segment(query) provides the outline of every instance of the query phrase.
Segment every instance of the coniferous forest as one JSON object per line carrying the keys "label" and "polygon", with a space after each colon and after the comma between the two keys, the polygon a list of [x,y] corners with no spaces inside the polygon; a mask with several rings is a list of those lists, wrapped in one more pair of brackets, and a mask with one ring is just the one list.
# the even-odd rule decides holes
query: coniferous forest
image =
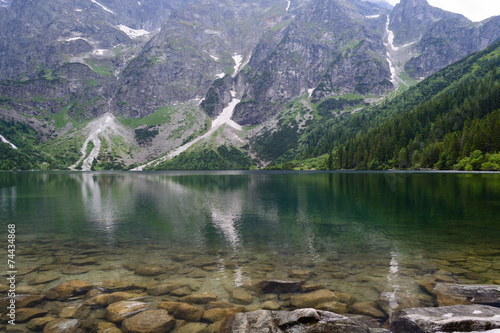
{"label": "coniferous forest", "polygon": [[487,171],[500,169],[500,43],[496,43],[483,51],[473,55],[438,72],[393,99],[351,115],[346,115],[331,120],[316,127],[308,133],[307,141],[294,161],[275,165],[272,169],[296,168],[302,161],[324,155],[324,164],[317,164],[317,168],[372,170],[403,169],[477,170]]}

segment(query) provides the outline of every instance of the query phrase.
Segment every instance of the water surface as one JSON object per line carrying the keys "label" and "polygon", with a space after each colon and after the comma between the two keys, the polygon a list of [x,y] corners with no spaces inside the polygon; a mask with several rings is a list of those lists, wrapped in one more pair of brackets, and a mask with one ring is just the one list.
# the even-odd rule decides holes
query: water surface
{"label": "water surface", "polygon": [[[196,291],[211,291],[228,300],[231,288],[251,285],[262,279],[274,278],[285,279],[296,278],[299,269],[307,282],[352,295],[359,301],[376,301],[383,292],[400,292],[419,298],[422,306],[432,304],[432,298],[421,290],[416,282],[436,273],[456,283],[500,283],[500,174],[432,173],[322,172],[105,172],[101,173],[32,172],[28,173],[0,173],[0,220],[3,228],[16,223],[17,266],[26,272],[22,285],[47,272],[59,274],[59,279],[36,287],[45,289],[74,278],[90,282],[109,280],[127,280],[145,283],[188,280]],[[135,274],[134,269],[143,265],[165,266],[166,273],[158,277],[146,277]],[[77,259],[93,258],[79,270],[71,270]],[[253,305],[256,309],[265,300],[254,297]],[[5,263],[3,259],[1,268],[6,272]]]}

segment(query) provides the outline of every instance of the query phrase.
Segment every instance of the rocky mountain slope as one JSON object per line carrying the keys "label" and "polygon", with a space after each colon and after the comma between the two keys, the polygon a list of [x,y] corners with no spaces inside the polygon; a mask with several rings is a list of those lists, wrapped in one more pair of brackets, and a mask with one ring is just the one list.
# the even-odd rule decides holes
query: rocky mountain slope
{"label": "rocky mountain slope", "polygon": [[[77,1],[73,0],[4,0],[0,7],[0,120],[28,124],[45,147],[40,149],[64,156],[70,150],[80,150],[89,137],[88,123],[106,114],[127,132],[106,137],[97,160],[111,156],[117,161],[113,167],[138,164],[164,155],[206,133],[213,122],[231,102],[235,105],[232,120],[245,129],[237,135],[232,130],[216,138],[201,140],[185,152],[216,149],[219,145],[236,146],[238,151],[263,165],[303,140],[309,126],[330,117],[355,111],[407,87],[471,53],[484,48],[500,38],[500,16],[476,24],[461,16],[432,7],[424,0],[403,0],[393,8],[380,1],[342,0],[223,0],[160,1],[104,0]],[[281,145],[275,153],[269,155],[264,145]],[[79,156],[60,167],[68,167],[86,156]]]}

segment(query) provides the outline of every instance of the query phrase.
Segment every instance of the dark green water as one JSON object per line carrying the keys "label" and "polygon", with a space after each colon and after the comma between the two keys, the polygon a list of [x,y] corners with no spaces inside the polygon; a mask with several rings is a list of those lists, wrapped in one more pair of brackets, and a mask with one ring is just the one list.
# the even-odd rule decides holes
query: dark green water
{"label": "dark green water", "polygon": [[[125,263],[172,265],[171,276],[182,278],[181,266],[204,268],[189,261],[174,261],[172,257],[184,253],[215,265],[213,270],[205,269],[200,289],[224,289],[215,283],[241,285],[258,278],[288,278],[292,270],[305,269],[311,272],[310,283],[317,283],[369,300],[376,299],[381,291],[397,289],[410,293],[419,293],[414,281],[440,270],[459,283],[494,283],[500,279],[500,174],[428,173],[413,173],[229,172],[100,173],[0,173],[0,221],[6,235],[7,224],[16,224],[18,265],[52,264],[51,269],[58,269],[50,259],[62,253],[70,257],[88,248],[94,249],[97,263],[77,279],[98,280],[114,278],[140,278],[122,267]],[[67,280],[76,276],[64,275]],[[31,275],[42,274],[34,270]]]}

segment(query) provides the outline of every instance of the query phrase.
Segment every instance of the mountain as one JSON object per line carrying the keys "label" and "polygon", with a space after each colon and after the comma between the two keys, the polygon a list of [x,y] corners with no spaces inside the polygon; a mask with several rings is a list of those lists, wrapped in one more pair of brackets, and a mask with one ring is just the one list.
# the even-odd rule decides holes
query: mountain
{"label": "mountain", "polygon": [[263,166],[288,159],[309,142],[316,142],[317,128],[340,116],[344,117],[394,96],[448,65],[495,42],[500,36],[500,16],[474,24],[462,16],[431,7],[425,0],[403,0],[393,7],[382,1],[342,0],[190,0],[157,0],[145,2],[126,0],[37,0],[4,0],[0,7],[0,118],[3,124],[1,136],[34,159],[30,168],[50,167],[55,168],[129,168],[155,160],[147,166],[164,165],[173,157],[171,166],[181,167],[194,159],[212,158],[214,166],[234,165],[221,162],[236,157],[246,169],[249,164]]}

